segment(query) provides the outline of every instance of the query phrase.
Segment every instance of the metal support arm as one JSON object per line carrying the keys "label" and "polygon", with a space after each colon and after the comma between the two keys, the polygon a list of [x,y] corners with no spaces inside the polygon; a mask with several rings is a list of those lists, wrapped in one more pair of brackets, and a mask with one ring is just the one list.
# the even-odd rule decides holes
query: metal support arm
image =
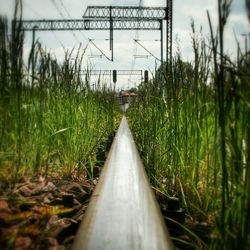
{"label": "metal support arm", "polygon": [[[90,18],[84,20],[80,19],[70,20],[25,20],[21,21],[22,23],[22,29],[25,31],[32,31],[35,26],[37,31],[50,31],[55,30],[59,31],[72,30],[110,30],[110,19],[101,19],[95,20]],[[113,20],[113,30],[160,30],[161,26],[159,21],[153,20],[144,21],[134,20]]]}

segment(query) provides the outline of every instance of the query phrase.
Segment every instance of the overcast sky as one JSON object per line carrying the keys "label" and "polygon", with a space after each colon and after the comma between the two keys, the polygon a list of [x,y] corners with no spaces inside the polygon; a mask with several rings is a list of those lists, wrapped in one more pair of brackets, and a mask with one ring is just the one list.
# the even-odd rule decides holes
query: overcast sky
{"label": "overcast sky", "polygon": [[[147,55],[147,52],[134,43],[133,39],[138,38],[143,41],[140,42],[157,57],[160,57],[160,45],[159,41],[153,41],[160,39],[160,32],[156,31],[138,31],[114,31],[114,62],[109,62],[103,57],[92,57],[100,55],[93,45],[89,46],[85,56],[85,66],[87,61],[96,69],[132,69],[149,70],[153,71],[155,67],[155,60],[153,57],[141,58],[135,58],[134,55]],[[204,35],[208,35],[208,23],[206,13],[207,9],[210,13],[214,27],[217,23],[217,0],[173,0],[173,41],[178,40],[183,60],[192,60],[192,52],[190,20],[193,18],[198,29],[202,25]],[[58,19],[67,18],[80,19],[88,5],[139,6],[140,0],[23,0],[23,19]],[[109,38],[109,31],[77,31],[73,32],[51,31],[48,32],[37,32],[36,36],[39,41],[59,59],[62,59],[64,54],[62,46],[67,49],[79,46],[79,40],[85,47],[89,39],[96,39],[95,43],[110,57],[109,42],[105,40]],[[236,45],[233,33],[234,31],[243,49],[244,47],[244,38],[241,34],[250,32],[250,28],[245,9],[245,0],[233,0],[231,14],[226,29],[225,38],[226,44],[226,51],[233,56],[236,50]],[[14,0],[0,0],[0,14],[11,18],[13,14]],[[166,7],[166,0],[143,0],[142,6]],[[27,56],[31,43],[31,34],[27,34],[25,40],[25,53]],[[132,87],[133,83],[123,79],[122,85],[126,87]],[[176,51],[176,42],[173,43],[173,51]],[[132,82],[137,80],[130,78]]]}

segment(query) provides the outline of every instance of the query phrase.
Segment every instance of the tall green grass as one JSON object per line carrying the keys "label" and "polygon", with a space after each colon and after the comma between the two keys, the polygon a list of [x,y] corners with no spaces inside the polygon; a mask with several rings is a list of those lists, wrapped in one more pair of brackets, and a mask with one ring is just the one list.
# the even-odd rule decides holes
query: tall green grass
{"label": "tall green grass", "polygon": [[166,65],[162,65],[156,72],[154,79],[149,84],[142,84],[138,89],[138,98],[129,113],[129,117],[138,146],[154,186],[169,196],[176,195],[181,198],[187,213],[187,217],[195,221],[208,222],[214,226],[212,241],[208,243],[207,247],[217,249],[248,249],[250,245],[250,230],[249,226],[250,202],[249,162],[250,98],[250,76],[249,57],[239,50],[239,59],[234,63],[223,51],[223,30],[229,13],[231,1],[219,1],[219,32],[217,36],[211,31],[211,38],[208,42],[196,29],[194,23],[191,24],[194,62],[183,62],[180,53],[176,54],[172,61],[172,72],[171,77],[167,77],[165,71]]}
{"label": "tall green grass", "polygon": [[42,48],[41,44],[36,42],[30,54],[28,67],[24,65],[22,56],[24,34],[19,26],[21,18],[20,11],[20,2],[17,1],[14,20],[12,24],[12,37],[8,40],[7,33],[7,20],[1,17],[0,22],[0,136],[0,167],[2,171],[7,168],[15,176],[29,172],[40,172],[46,175],[53,171],[58,173],[87,172],[92,177],[94,167],[103,164],[105,153],[108,149],[108,142],[112,137],[116,128],[115,119],[116,109],[113,99],[114,93],[103,85],[95,90],[91,89],[88,77],[82,78],[81,73],[84,50],[79,46],[76,57],[72,59],[72,51],[66,52],[64,62],[60,63]]}

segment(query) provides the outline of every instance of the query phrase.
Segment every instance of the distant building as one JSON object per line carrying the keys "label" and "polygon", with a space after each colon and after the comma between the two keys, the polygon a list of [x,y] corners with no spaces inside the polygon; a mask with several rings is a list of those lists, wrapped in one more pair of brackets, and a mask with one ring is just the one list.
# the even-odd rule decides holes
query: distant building
{"label": "distant building", "polygon": [[133,92],[128,91],[130,90],[122,90],[119,92],[118,101],[119,99],[119,104],[121,105],[125,103],[127,103],[131,104],[133,101],[133,100],[136,96],[137,95]]}

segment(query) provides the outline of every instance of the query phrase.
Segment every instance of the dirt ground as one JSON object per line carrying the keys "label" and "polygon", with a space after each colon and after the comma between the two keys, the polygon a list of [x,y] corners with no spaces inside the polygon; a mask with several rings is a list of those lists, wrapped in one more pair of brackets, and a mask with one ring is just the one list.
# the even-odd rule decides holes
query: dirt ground
{"label": "dirt ground", "polygon": [[[24,177],[18,178],[18,181],[10,181],[9,178],[0,178],[0,248],[6,250],[10,249],[21,250],[31,250],[35,249],[50,250],[61,250],[70,249],[73,243],[78,228],[88,205],[92,193],[98,181],[98,177],[91,179],[86,178],[86,175],[79,176],[75,173],[60,178],[58,174],[45,178],[39,174],[35,177]],[[156,197],[158,201],[170,233],[173,238],[174,243],[178,248],[187,250],[194,249],[199,245],[201,250],[206,243],[210,241],[211,231],[211,226],[206,223],[198,223],[185,219],[185,211],[179,205],[178,199],[174,198],[166,200],[156,193]],[[188,232],[171,220],[174,220],[188,227]],[[99,169],[95,176],[99,175],[100,169]]]}
{"label": "dirt ground", "polygon": [[84,214],[93,190],[97,182],[98,178],[92,180],[88,180],[84,177],[71,178],[72,176],[67,178],[49,177],[45,180],[41,175],[34,178],[23,178],[14,184],[6,183],[0,181],[0,243],[1,249],[16,249],[20,250],[29,249],[48,249],[52,250],[61,249],[69,249],[72,245],[77,229]]}

